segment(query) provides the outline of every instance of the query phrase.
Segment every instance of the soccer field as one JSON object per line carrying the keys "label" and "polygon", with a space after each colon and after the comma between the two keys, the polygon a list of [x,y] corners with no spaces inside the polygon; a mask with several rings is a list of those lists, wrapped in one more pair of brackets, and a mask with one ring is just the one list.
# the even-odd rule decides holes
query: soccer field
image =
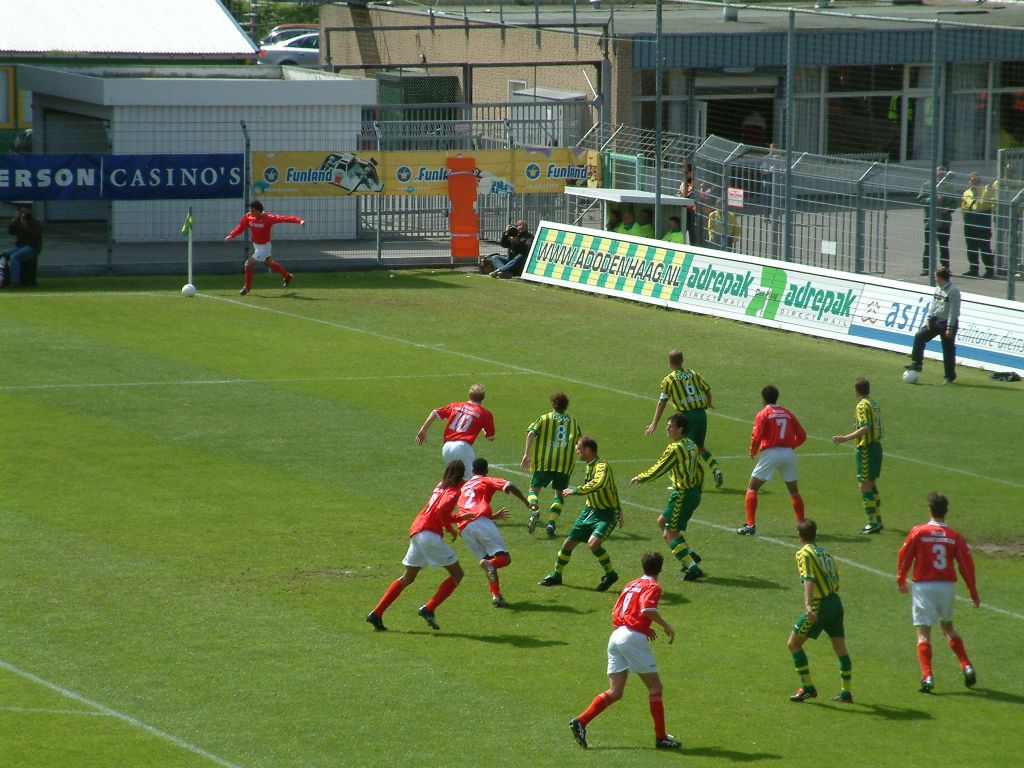
{"label": "soccer field", "polygon": [[[552,288],[461,273],[413,271],[300,275],[288,290],[262,275],[247,298],[238,297],[238,276],[200,277],[198,297],[184,299],[174,278],[48,280],[45,289],[0,295],[0,403],[4,477],[0,484],[0,764],[3,768],[423,766],[639,766],[664,761],[696,766],[821,766],[1010,765],[1022,755],[1024,590],[1022,390],[965,367],[954,386],[942,386],[941,363],[928,360],[919,386],[902,383],[903,356]],[[558,388],[615,472],[626,522],[605,544],[623,584],[640,573],[639,558],[648,549],[668,553],[655,525],[668,480],[630,488],[628,478],[654,463],[666,443],[663,427],[645,438],[671,347],[680,347],[714,392],[707,442],[726,474],[723,489],[709,481],[687,536],[703,558],[706,581],[686,583],[667,557],[661,611],[677,632],[676,643],[655,642],[669,731],[683,742],[682,755],[655,752],[644,684],[631,678],[624,698],[590,724],[586,753],[574,744],[567,724],[606,686],[605,651],[616,592],[593,591],[603,571],[584,547],[577,549],[557,589],[536,585],[551,570],[560,539],[525,532],[526,508],[506,496],[513,519],[500,524],[513,558],[500,577],[510,609],[493,609],[484,576],[461,541],[455,544],[467,577],[437,612],[437,633],[415,614],[445,575],[426,569],[386,613],[387,633],[375,633],[364,619],[401,568],[410,523],[442,475],[440,423],[421,447],[412,438],[432,408],[464,398],[471,383],[483,382],[498,430],[495,442],[478,441],[477,452],[525,492],[529,478],[519,467],[526,429]],[[805,645],[820,698],[798,705],[787,698],[800,684],[785,642],[803,603],[794,557],[798,546],[786,488],[776,477],[760,493],[757,537],[740,537],[751,422],[769,382],[810,433],[798,454],[801,491],[822,543],[839,561],[855,704],[832,703],[840,673],[827,638]],[[936,693],[922,696],[908,598],[895,587],[896,554],[909,528],[928,519],[924,499],[934,489],[950,497],[948,522],[972,544],[983,606],[973,610],[962,582],[957,587],[956,622],[978,674],[978,686],[966,690],[955,657],[934,629]],[[881,535],[865,537],[851,446],[832,446],[830,436],[852,431],[855,377],[869,378],[885,422]],[[570,498],[558,529],[564,535],[582,504]]]}

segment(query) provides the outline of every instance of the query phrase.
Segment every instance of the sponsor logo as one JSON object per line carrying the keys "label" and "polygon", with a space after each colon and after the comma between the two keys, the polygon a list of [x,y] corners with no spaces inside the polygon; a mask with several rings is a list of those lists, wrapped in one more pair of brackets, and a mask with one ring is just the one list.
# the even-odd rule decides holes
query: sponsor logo
{"label": "sponsor logo", "polygon": [[279,178],[279,170],[274,166],[268,166],[264,171],[262,175],[264,180],[268,184],[273,184],[277,182]]}
{"label": "sponsor logo", "polygon": [[[546,170],[546,178],[550,179],[579,181],[588,179],[588,168],[584,165],[580,166],[576,165],[561,166],[554,163],[548,163]],[[530,179],[536,178],[529,175],[529,166],[526,173]]]}
{"label": "sponsor logo", "polygon": [[540,177],[541,169],[537,163],[529,163],[526,167],[524,173],[529,180],[534,181]]}
{"label": "sponsor logo", "polygon": [[543,241],[536,250],[531,271],[537,272],[536,267],[546,263],[589,272],[671,286],[681,286],[683,268],[666,261],[652,260],[594,249]]}
{"label": "sponsor logo", "polygon": [[410,181],[412,177],[412,171],[410,167],[403,165],[398,168],[396,172],[396,177],[398,181],[404,184]]}
{"label": "sponsor logo", "polygon": [[892,302],[884,320],[884,327],[900,330],[916,330],[922,327],[930,309],[930,300],[921,297],[913,303]]}

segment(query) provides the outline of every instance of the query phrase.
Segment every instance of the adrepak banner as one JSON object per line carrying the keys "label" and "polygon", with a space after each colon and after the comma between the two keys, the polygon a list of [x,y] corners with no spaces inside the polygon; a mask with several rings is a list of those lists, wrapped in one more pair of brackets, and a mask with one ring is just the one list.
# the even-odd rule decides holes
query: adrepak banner
{"label": "adrepak banner", "polygon": [[239,198],[243,196],[243,154],[78,155],[0,155],[0,200],[8,201],[19,200],[40,201],[47,200],[137,200]]}
{"label": "adrepak banner", "polygon": [[[920,329],[929,311],[933,288],[783,262],[575,227],[541,221],[523,275],[524,279],[696,312],[909,354],[914,334]],[[963,292],[957,344],[957,359],[962,365],[1024,373],[1024,305]],[[925,348],[928,357],[941,359],[941,346],[936,338]]]}

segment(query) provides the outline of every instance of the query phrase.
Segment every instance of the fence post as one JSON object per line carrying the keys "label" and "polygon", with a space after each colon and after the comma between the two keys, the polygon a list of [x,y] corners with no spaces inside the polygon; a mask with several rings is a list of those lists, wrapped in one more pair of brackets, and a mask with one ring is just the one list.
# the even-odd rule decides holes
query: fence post
{"label": "fence post", "polygon": [[[247,125],[245,120],[241,120],[240,123],[244,139],[243,170],[243,201],[244,205],[243,210],[247,213],[250,201],[250,190],[252,186],[251,147],[251,140]],[[242,239],[243,255],[248,254],[249,243],[250,239],[250,231],[247,229]]]}
{"label": "fence post", "polygon": [[855,226],[855,260],[854,265],[856,274],[862,274],[864,270],[865,240],[865,216],[863,203],[864,193],[864,180],[870,170],[857,180],[856,189]]}
{"label": "fence post", "polygon": [[793,234],[792,167],[793,163],[792,150],[794,127],[794,117],[793,113],[794,99],[793,93],[795,77],[795,11],[791,10],[788,13],[787,40],[787,54],[785,125],[785,151],[786,155],[785,184],[785,201],[782,239],[783,261],[794,261],[793,246]]}

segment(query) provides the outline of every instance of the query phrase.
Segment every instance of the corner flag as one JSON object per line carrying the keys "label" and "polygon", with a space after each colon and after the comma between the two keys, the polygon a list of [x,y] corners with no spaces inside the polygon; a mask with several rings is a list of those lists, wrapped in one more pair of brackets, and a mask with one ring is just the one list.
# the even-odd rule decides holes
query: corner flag
{"label": "corner flag", "polygon": [[191,232],[193,224],[193,211],[191,206],[190,206],[181,230],[181,236],[188,236]]}

